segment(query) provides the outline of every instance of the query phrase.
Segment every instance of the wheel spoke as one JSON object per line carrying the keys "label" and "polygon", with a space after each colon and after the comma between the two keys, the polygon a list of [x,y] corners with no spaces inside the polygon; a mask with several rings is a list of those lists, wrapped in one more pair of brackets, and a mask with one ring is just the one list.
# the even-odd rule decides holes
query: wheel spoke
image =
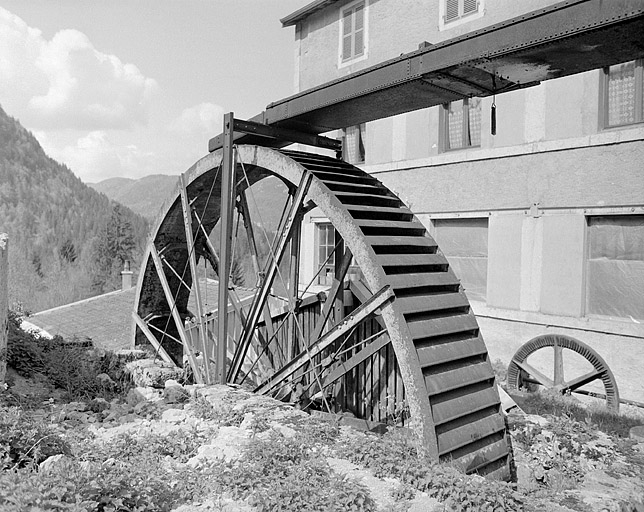
{"label": "wheel spoke", "polygon": [[228,376],[228,382],[234,382],[240,371],[242,362],[246,354],[261,312],[266,303],[271,288],[278,271],[278,265],[287,247],[293,232],[295,222],[298,217],[312,177],[311,173],[306,172],[303,176],[292,203],[284,228],[281,232],[277,248],[268,268],[265,279],[252,305],[240,342],[237,347]]}
{"label": "wheel spoke", "polygon": [[563,347],[557,343],[555,339],[554,348],[554,386],[562,385],[564,382],[564,377],[563,354]]}
{"label": "wheel spoke", "polygon": [[212,384],[209,357],[208,342],[204,320],[203,307],[199,279],[197,269],[196,251],[193,233],[193,227],[191,207],[188,197],[184,173],[180,175],[181,196],[189,263],[192,277],[193,291],[195,295],[195,299],[198,319],[199,333],[201,341],[202,358],[204,365],[204,375],[206,384]]}
{"label": "wheel spoke", "polygon": [[603,372],[596,369],[590,372],[567,382],[562,383],[563,385],[563,390],[569,390],[573,391],[582,386],[602,377]]}
{"label": "wheel spoke", "polygon": [[515,364],[538,381],[542,385],[548,388],[553,388],[554,384],[553,380],[549,378],[534,368],[526,362],[521,362],[514,360]]}
{"label": "wheel spoke", "polygon": [[203,384],[203,378],[197,365],[193,350],[183,326],[183,321],[180,316],[163,268],[163,265],[156,249],[154,243],[150,243],[150,249],[149,251],[154,263],[158,277],[164,292],[166,300],[170,308],[171,314],[175,322],[176,327],[189,360],[194,372],[197,383]]}

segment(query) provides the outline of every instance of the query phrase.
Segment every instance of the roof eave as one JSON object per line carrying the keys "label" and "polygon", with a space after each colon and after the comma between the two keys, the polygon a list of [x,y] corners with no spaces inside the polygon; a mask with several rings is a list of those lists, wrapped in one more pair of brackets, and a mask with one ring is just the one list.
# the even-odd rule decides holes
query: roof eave
{"label": "roof eave", "polygon": [[338,2],[340,0],[316,0],[281,19],[282,26],[285,27],[296,25],[296,24],[312,14],[326,7],[331,4]]}

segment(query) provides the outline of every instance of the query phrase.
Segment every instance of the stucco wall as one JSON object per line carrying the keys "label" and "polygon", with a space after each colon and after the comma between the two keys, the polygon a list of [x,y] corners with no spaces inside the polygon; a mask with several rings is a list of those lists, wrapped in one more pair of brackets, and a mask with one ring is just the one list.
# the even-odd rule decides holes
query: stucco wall
{"label": "stucco wall", "polygon": [[296,27],[295,38],[298,50],[296,54],[297,89],[301,91],[358,70],[418,49],[419,42],[436,43],[462,35],[558,2],[558,0],[480,0],[483,14],[469,17],[466,21],[448,24],[444,27],[439,27],[440,11],[438,1],[412,0],[367,0],[368,20],[367,24],[368,38],[368,58],[350,65],[341,65],[339,61],[340,43],[340,12],[343,7],[351,4],[354,0],[345,0],[334,4],[311,15]]}
{"label": "stucco wall", "polygon": [[521,209],[528,209],[536,202],[541,209],[556,208],[584,208],[622,206],[633,206],[638,213],[643,213],[644,183],[641,164],[644,160],[644,143],[641,139],[626,142],[558,150],[554,144],[551,150],[522,153],[518,151],[505,157],[503,152],[485,151],[471,152],[468,160],[433,164],[430,160],[423,166],[410,168],[410,161],[403,167],[388,170],[366,169],[372,172],[418,213],[439,213]]}

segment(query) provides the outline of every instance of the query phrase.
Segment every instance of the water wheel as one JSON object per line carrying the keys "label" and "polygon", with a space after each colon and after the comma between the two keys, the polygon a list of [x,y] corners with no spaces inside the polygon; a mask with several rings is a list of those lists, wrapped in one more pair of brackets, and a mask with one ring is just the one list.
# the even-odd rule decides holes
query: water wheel
{"label": "water wheel", "polygon": [[[252,146],[238,146],[235,153],[235,200],[248,234],[257,230],[248,203],[254,187],[263,180],[277,177],[287,190],[283,218],[254,290],[227,308],[239,321],[227,331],[228,382],[251,384],[257,392],[271,394],[292,402],[307,397],[309,403],[334,412],[348,410],[365,421],[393,421],[411,427],[433,459],[457,460],[469,471],[506,479],[509,475],[509,448],[495,379],[479,329],[458,280],[426,229],[394,194],[373,177],[341,160],[312,154]],[[152,343],[158,351],[180,363],[183,355],[198,368],[200,358],[213,361],[216,332],[203,305],[189,306],[189,301],[204,296],[197,268],[206,260],[216,272],[219,255],[210,239],[220,219],[221,151],[216,151],[201,159],[183,175],[175,194],[167,201],[153,231],[138,283],[135,313],[137,343]],[[299,243],[304,215],[316,207],[335,229],[335,275],[324,303],[300,294],[306,283],[299,283]],[[382,404],[390,399],[403,406],[397,415]],[[283,296],[284,308],[269,304],[273,294]],[[198,326],[192,339],[188,333],[190,322]],[[207,364],[200,378],[207,380]]]}
{"label": "water wheel", "polygon": [[[605,397],[607,407],[617,413],[619,409],[619,394],[616,381],[610,369],[603,358],[594,350],[584,343],[574,338],[560,334],[549,334],[535,337],[526,343],[515,353],[508,367],[507,382],[509,389],[518,390],[534,385],[557,391],[563,394],[570,393],[577,393],[592,395],[597,395],[581,388],[586,385],[600,380],[604,387],[605,393],[598,395]],[[576,373],[582,373],[574,378],[566,378],[564,374],[565,361],[575,354],[579,354],[585,361],[575,365]],[[536,366],[532,361],[552,348],[552,359],[547,362],[542,362],[540,368],[551,365],[551,371],[544,371]],[[585,366],[582,372],[578,370]]]}

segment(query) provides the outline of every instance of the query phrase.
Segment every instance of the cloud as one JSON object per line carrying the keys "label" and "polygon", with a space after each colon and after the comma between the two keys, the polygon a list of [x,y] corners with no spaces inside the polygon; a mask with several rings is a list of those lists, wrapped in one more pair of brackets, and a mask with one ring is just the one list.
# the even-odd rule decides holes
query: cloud
{"label": "cloud", "polygon": [[171,125],[172,130],[186,137],[199,136],[209,138],[214,136],[222,132],[223,124],[224,111],[221,106],[210,103],[200,103],[200,104],[184,109],[178,118]]}
{"label": "cloud", "polygon": [[93,131],[80,138],[73,144],[64,146],[62,150],[58,149],[46,135],[40,132],[35,132],[36,136],[48,155],[56,160],[65,164],[78,176],[85,182],[98,182],[108,177],[119,176],[138,178],[154,172],[156,159],[153,155],[142,150],[134,144],[123,145],[116,142],[105,131]]}
{"label": "cloud", "polygon": [[118,57],[99,52],[83,32],[71,29],[59,31],[48,42],[39,30],[30,27],[20,18],[0,7],[0,77],[0,98],[6,110],[20,116],[27,124],[40,129],[66,129],[89,130],[122,129],[147,123],[153,95],[158,88],[156,81],[143,75],[135,65],[122,62]]}

